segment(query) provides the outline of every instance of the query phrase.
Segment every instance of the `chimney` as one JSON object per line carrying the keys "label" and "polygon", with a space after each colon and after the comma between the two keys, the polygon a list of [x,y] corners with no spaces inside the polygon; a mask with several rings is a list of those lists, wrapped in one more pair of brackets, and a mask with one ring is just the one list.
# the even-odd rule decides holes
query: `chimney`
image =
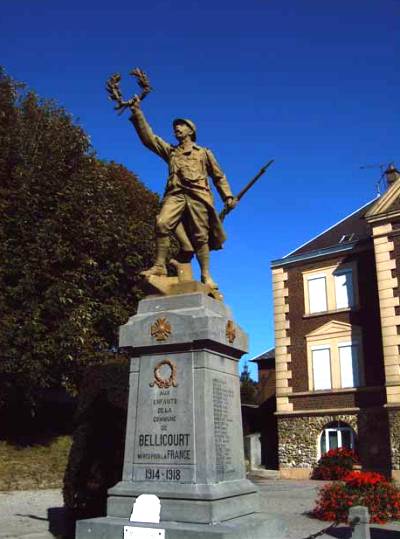
{"label": "chimney", "polygon": [[388,187],[388,188],[400,178],[400,173],[393,164],[390,164],[384,173]]}

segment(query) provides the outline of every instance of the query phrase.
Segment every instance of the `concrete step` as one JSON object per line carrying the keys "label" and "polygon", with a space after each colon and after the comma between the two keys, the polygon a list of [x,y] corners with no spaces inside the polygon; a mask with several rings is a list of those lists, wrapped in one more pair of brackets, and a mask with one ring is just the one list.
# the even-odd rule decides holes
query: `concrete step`
{"label": "concrete step", "polygon": [[252,468],[248,474],[248,478],[252,480],[262,479],[266,479],[275,480],[279,479],[279,471],[277,470],[271,470],[263,468]]}

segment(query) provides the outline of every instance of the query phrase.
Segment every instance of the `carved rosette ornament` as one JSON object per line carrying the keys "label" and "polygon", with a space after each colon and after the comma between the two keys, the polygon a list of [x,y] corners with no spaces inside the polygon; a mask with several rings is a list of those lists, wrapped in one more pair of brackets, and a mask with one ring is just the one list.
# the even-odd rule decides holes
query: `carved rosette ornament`
{"label": "carved rosette ornament", "polygon": [[151,326],[151,335],[158,341],[163,341],[167,339],[171,335],[172,331],[172,327],[170,323],[164,318],[158,318]]}
{"label": "carved rosette ornament", "polygon": [[227,324],[226,325],[226,336],[230,344],[231,344],[235,341],[236,335],[236,330],[234,324],[235,323],[231,320],[228,320]]}
{"label": "carved rosette ornament", "polygon": [[[148,385],[153,388],[155,384],[162,389],[168,388],[172,386],[175,387],[177,386],[176,377],[176,366],[174,362],[170,360],[166,359],[159,362],[154,368],[154,381]],[[169,375],[162,377],[161,371],[163,367],[168,367],[164,371],[168,369],[169,371]]]}

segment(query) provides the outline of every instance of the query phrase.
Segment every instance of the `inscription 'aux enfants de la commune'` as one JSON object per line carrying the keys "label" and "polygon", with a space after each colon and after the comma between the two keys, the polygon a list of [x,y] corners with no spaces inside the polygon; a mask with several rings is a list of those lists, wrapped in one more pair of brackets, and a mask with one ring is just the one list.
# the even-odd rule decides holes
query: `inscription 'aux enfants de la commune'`
{"label": "inscription 'aux enfants de la commune'", "polygon": [[[158,393],[152,400],[153,409],[152,422],[160,424],[161,433],[153,432],[141,432],[138,436],[138,450],[137,457],[139,462],[165,462],[190,461],[192,458],[192,434],[187,432],[167,432],[171,428],[166,424],[174,425],[177,420],[177,414],[180,404],[179,397],[171,395],[171,391],[177,391],[172,387],[167,389],[160,389]],[[176,365],[171,360],[171,364]]]}

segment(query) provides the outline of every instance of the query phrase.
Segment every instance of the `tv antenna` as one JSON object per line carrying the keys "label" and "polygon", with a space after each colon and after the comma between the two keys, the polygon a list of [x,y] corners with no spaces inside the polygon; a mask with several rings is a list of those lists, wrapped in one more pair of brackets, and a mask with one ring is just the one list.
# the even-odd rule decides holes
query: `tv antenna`
{"label": "tv antenna", "polygon": [[379,179],[376,183],[376,188],[377,196],[381,196],[382,192],[381,193],[382,188],[385,189],[385,171],[388,167],[389,166],[384,164],[381,163],[377,164],[369,164],[361,166],[360,165],[360,169],[374,169],[379,168],[381,172],[380,178]]}

